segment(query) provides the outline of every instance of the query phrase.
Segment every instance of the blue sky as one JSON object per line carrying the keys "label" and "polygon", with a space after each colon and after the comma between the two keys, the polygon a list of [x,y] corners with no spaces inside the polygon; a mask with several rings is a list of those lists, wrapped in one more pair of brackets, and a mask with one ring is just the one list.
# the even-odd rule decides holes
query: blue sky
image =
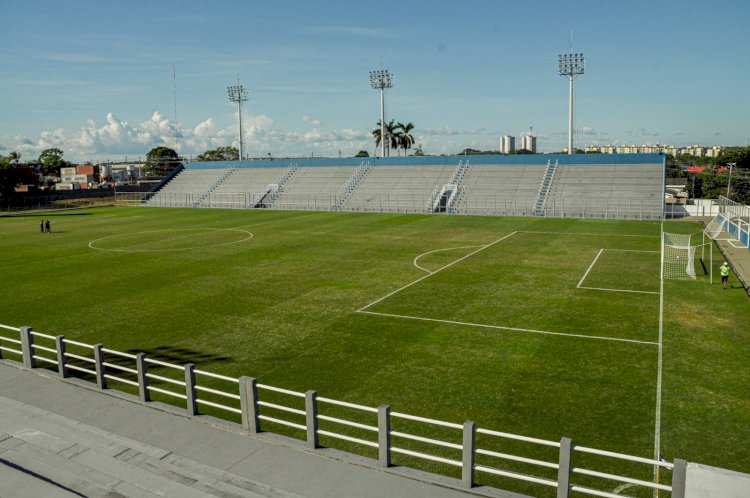
{"label": "blue sky", "polygon": [[[395,74],[394,87],[388,93],[387,119],[414,123],[414,139],[428,154],[457,153],[466,147],[497,150],[501,134],[521,135],[532,126],[541,152],[559,151],[567,144],[568,81],[557,75],[557,54],[569,52],[569,36],[573,31],[574,51],[586,55],[586,73],[576,80],[576,144],[746,145],[750,139],[750,1],[701,1],[449,1],[373,2],[343,1],[61,1],[3,0],[0,48],[0,155],[18,150],[26,160],[35,159],[43,148],[60,147],[69,161],[136,159],[158,145],[172,146],[188,157],[218,146],[237,145],[237,107],[227,100],[226,87],[240,81],[251,93],[244,111],[246,153],[251,156],[349,156],[361,149],[376,152],[370,133],[379,119],[379,93],[369,87],[368,71],[383,67]],[[173,67],[176,75],[176,121]]]}

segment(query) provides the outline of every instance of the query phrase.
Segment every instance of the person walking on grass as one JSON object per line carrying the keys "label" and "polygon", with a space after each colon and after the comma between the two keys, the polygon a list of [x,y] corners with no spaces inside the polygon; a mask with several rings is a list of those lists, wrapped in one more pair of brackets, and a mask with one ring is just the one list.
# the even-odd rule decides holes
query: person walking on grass
{"label": "person walking on grass", "polygon": [[43,232],[44,234],[45,230],[44,220],[41,220],[40,223],[40,230],[42,234]]}
{"label": "person walking on grass", "polygon": [[726,289],[730,272],[730,268],[726,260],[720,268],[720,272],[722,284],[724,289]]}
{"label": "person walking on grass", "polygon": [[44,226],[47,233],[51,233],[51,229],[50,222],[49,220],[46,220],[46,222]]}

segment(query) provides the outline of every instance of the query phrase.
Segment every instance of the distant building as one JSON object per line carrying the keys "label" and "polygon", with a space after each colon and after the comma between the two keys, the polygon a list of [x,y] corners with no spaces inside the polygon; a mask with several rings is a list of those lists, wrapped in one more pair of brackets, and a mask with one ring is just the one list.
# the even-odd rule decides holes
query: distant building
{"label": "distant building", "polygon": [[505,135],[501,137],[500,148],[500,152],[504,154],[509,154],[515,152],[515,137],[509,135]]}
{"label": "distant building", "polygon": [[529,151],[533,153],[537,153],[537,137],[531,134],[527,134],[522,137],[522,146],[521,148]]}
{"label": "distant building", "polygon": [[618,153],[622,154],[637,153],[659,153],[670,154],[676,157],[685,154],[701,157],[718,157],[721,152],[724,148],[720,146],[706,147],[698,145],[687,147],[679,147],[668,145],[654,144],[656,145],[620,145],[616,146],[610,145],[591,145],[586,148],[586,153],[598,153],[611,154]]}

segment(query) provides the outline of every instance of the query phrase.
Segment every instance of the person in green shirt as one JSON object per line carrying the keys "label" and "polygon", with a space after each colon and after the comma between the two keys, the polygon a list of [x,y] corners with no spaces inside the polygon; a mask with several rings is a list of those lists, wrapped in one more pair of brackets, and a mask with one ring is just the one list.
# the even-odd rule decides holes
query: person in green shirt
{"label": "person in green shirt", "polygon": [[724,289],[726,289],[730,272],[730,268],[726,260],[720,268],[720,272],[722,284]]}

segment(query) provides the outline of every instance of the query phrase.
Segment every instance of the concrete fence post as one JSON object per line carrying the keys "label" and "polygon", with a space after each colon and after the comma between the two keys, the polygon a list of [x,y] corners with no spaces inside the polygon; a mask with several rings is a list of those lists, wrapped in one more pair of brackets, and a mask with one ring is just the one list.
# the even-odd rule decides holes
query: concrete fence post
{"label": "concrete fence post", "polygon": [[685,498],[686,488],[686,484],[687,462],[682,459],[675,459],[672,477],[672,498]]}
{"label": "concrete fence post", "polygon": [[20,328],[20,334],[22,351],[23,363],[25,367],[31,369],[36,368],[36,361],[34,358],[34,338],[32,334],[32,327],[25,326]]}
{"label": "concrete fence post", "polygon": [[59,335],[55,337],[55,340],[57,355],[58,373],[60,377],[64,378],[68,377],[67,361],[66,350],[66,345],[63,335]]}
{"label": "concrete fence post", "polygon": [[102,344],[96,344],[93,348],[96,376],[96,382],[98,387],[103,390],[107,388],[107,384],[105,376],[104,356]]}
{"label": "concrete fence post", "polygon": [[309,448],[314,449],[319,447],[318,426],[317,392],[313,390],[310,390],[305,393],[305,408],[306,416],[307,438],[307,444]]}
{"label": "concrete fence post", "polygon": [[240,382],[240,399],[242,415],[242,425],[245,430],[255,434],[260,432],[260,424],[258,398],[257,379],[246,376],[241,376],[239,380]]}
{"label": "concrete fence post", "polygon": [[462,475],[462,483],[464,487],[469,488],[473,487],[474,481],[475,453],[476,425],[474,421],[465,421],[463,427],[463,432]]}
{"label": "concrete fence post", "polygon": [[390,421],[390,405],[380,405],[378,408],[378,444],[379,464],[381,467],[388,468],[391,464],[391,458]]}
{"label": "concrete fence post", "polygon": [[572,454],[572,439],[563,437],[560,441],[559,462],[558,475],[557,498],[567,498],[569,494],[570,484],[571,452]]}
{"label": "concrete fence post", "polygon": [[196,385],[195,374],[195,363],[187,363],[184,367],[186,394],[186,407],[189,415],[193,416],[198,414],[197,391],[195,385]]}
{"label": "concrete fence post", "polygon": [[146,353],[141,352],[136,355],[136,362],[139,391],[139,398],[142,403],[146,403],[150,401],[150,393],[148,385],[148,376],[147,378],[148,367],[146,361]]}

